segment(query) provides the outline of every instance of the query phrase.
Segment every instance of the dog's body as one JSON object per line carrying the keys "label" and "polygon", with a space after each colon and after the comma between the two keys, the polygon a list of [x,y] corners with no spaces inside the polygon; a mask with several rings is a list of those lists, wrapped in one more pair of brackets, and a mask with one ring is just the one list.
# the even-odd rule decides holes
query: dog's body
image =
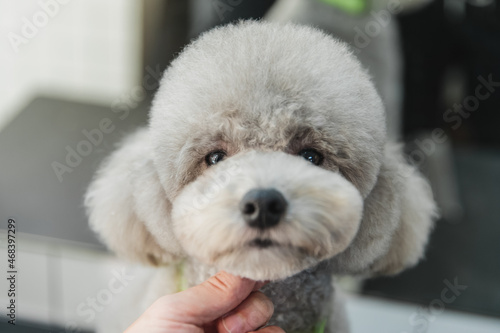
{"label": "dog's body", "polygon": [[[368,77],[344,45],[313,28],[265,23],[246,22],[209,31],[185,49],[165,73],[151,111],[150,126],[130,136],[102,167],[87,194],[86,202],[92,227],[116,253],[125,257],[160,266],[158,286],[173,278],[171,263],[184,261],[184,276],[190,285],[197,284],[220,269],[256,280],[273,280],[263,290],[275,303],[273,322],[289,332],[309,332],[326,321],[328,332],[345,332],[347,328],[331,282],[333,274],[393,274],[416,263],[422,255],[432,223],[435,208],[428,185],[415,170],[404,162],[398,150],[386,142],[383,105]],[[148,294],[151,299],[176,290],[175,283],[159,288],[149,281]],[[133,304],[141,312],[146,300]],[[122,319],[107,317],[108,322]]]}

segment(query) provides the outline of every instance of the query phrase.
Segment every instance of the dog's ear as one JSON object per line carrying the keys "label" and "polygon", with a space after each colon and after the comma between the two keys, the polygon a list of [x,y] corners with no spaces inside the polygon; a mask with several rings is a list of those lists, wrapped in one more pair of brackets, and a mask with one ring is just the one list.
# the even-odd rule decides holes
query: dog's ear
{"label": "dog's ear", "polygon": [[332,260],[333,267],[337,272],[360,274],[367,276],[386,275],[392,275],[414,265],[422,258],[433,223],[437,215],[431,189],[428,183],[415,168],[407,164],[402,157],[399,147],[388,145],[386,149],[385,156],[375,187],[365,200],[363,218],[357,236],[345,252]]}
{"label": "dog's ear", "polygon": [[149,135],[146,129],[142,129],[128,137],[120,146],[101,166],[86,193],[85,204],[89,218],[89,223],[91,227],[109,247],[119,255],[128,259],[155,265],[171,262],[181,256],[181,249],[170,228],[170,204],[159,181],[152,159],[152,151],[149,141]]}
{"label": "dog's ear", "polygon": [[388,153],[393,155],[393,160],[398,160],[397,176],[395,179],[401,184],[395,184],[394,187],[397,191],[395,193],[399,198],[400,212],[398,222],[390,240],[389,246],[385,254],[378,258],[370,267],[371,274],[376,275],[393,275],[398,273],[406,268],[414,266],[423,256],[434,221],[438,217],[436,205],[434,201],[431,188],[427,181],[414,167],[410,166],[403,161],[399,152],[394,149]]}

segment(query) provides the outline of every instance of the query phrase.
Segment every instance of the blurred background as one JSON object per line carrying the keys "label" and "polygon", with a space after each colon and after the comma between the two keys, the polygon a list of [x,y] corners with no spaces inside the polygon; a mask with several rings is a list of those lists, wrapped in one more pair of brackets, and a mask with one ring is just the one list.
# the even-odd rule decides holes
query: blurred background
{"label": "blurred background", "polygon": [[[349,299],[348,310],[353,332],[500,332],[500,128],[500,19],[500,0],[484,0],[107,0],[0,0],[0,177],[0,251],[7,251],[7,226],[9,218],[16,220],[17,270],[16,326],[8,325],[5,314],[0,324],[1,332],[93,332],[96,315],[114,300],[108,286],[112,278],[123,273],[125,265],[107,252],[88,228],[82,203],[85,189],[100,162],[123,136],[147,122],[148,109],[162,73],[169,63],[189,41],[210,28],[241,19],[260,19],[313,25],[346,42],[370,73],[387,109],[388,136],[404,142],[408,161],[419,167],[431,182],[442,215],[431,238],[426,257],[418,266],[394,277],[363,281],[347,278],[339,280]],[[8,304],[6,280],[2,278],[0,296],[2,307]],[[8,271],[6,255],[0,264],[4,272]]]}

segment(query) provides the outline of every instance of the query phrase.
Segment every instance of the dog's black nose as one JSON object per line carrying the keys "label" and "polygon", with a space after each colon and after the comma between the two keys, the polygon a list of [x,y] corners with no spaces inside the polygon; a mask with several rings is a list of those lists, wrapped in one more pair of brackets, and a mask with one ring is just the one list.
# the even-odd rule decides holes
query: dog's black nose
{"label": "dog's black nose", "polygon": [[274,189],[253,189],[244,196],[240,203],[240,209],[247,224],[252,227],[263,229],[272,227],[278,224],[285,212],[287,207],[287,202],[281,193]]}

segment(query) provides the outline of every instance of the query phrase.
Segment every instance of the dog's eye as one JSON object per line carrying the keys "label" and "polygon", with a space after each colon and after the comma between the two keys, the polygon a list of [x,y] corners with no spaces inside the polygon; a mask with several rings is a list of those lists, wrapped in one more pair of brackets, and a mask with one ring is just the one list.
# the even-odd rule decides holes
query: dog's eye
{"label": "dog's eye", "polygon": [[221,151],[214,151],[216,152],[212,152],[205,157],[205,160],[208,166],[214,165],[223,160],[226,155],[226,153]]}
{"label": "dog's eye", "polygon": [[315,150],[313,149],[304,149],[298,154],[308,161],[314,164],[315,165],[320,165],[323,160],[323,156]]}

